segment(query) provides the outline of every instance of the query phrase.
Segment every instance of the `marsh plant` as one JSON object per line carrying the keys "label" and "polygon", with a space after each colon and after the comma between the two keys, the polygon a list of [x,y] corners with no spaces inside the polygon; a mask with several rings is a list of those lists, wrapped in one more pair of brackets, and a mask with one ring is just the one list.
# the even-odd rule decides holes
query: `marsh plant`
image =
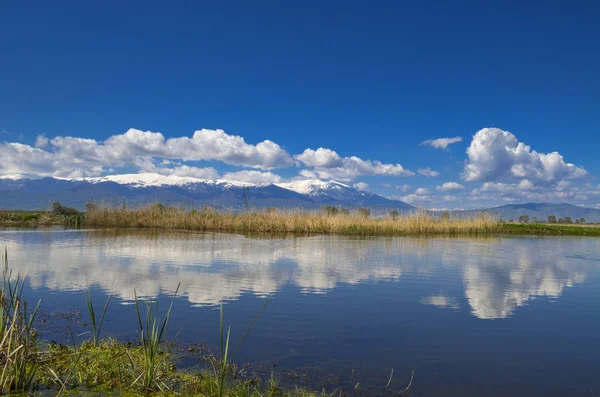
{"label": "marsh plant", "polygon": [[26,300],[21,299],[26,276],[19,274],[13,277],[8,265],[8,255],[5,248],[3,258],[2,284],[0,289],[0,393],[16,391],[24,392],[31,389],[38,367],[36,345],[36,332],[33,327],[33,323],[39,308],[40,302],[29,312]]}
{"label": "marsh plant", "polygon": [[88,283],[85,297],[86,305],[90,318],[91,323],[92,345],[97,348],[98,344],[100,335],[105,318],[112,293],[109,293],[106,302],[98,320],[93,303],[91,289]]}
{"label": "marsh plant", "polygon": [[225,212],[207,208],[195,212],[184,208],[169,207],[165,210],[158,209],[156,205],[146,205],[136,208],[124,208],[105,206],[100,206],[86,214],[86,224],[90,226],[109,227],[154,228],[170,228],[209,231],[226,231],[246,233],[284,233],[317,234],[374,235],[411,235],[432,234],[457,235],[484,234],[502,231],[498,215],[484,212],[460,216],[436,216],[430,212],[422,211],[405,212],[401,213],[391,212],[386,216],[373,216],[369,208],[362,208],[351,213],[346,209],[338,209],[332,206],[324,207],[322,211],[288,210],[266,211]]}
{"label": "marsh plant", "polygon": [[132,386],[141,383],[143,389],[149,391],[163,391],[168,390],[168,387],[162,378],[163,372],[161,371],[163,362],[166,357],[162,351],[162,346],[166,333],[173,305],[179,290],[180,284],[177,287],[165,316],[160,321],[159,314],[159,299],[153,302],[149,301],[144,302],[145,310],[144,321],[142,314],[143,310],[137,296],[137,292],[134,288],[135,306],[139,324],[140,340],[144,355],[144,362],[142,370],[138,377],[134,381]]}

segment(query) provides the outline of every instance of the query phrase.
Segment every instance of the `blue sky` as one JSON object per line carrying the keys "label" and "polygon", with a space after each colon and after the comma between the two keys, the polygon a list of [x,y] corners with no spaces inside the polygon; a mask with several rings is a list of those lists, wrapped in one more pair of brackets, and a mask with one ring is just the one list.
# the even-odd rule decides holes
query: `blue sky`
{"label": "blue sky", "polygon": [[[598,47],[600,4],[592,1],[496,2],[465,1],[453,2],[281,2],[277,1],[163,2],[32,2],[3,3],[0,15],[0,115],[2,174],[50,175],[71,177],[147,171],[204,177],[220,177],[267,181],[284,181],[297,178],[333,178],[429,208],[469,208],[509,202],[556,201],[597,206],[600,202],[597,154],[600,112],[600,52]],[[456,137],[464,139],[443,149],[420,144],[426,140]],[[442,187],[449,181],[461,185],[452,189]],[[562,159],[547,154],[558,151]]]}

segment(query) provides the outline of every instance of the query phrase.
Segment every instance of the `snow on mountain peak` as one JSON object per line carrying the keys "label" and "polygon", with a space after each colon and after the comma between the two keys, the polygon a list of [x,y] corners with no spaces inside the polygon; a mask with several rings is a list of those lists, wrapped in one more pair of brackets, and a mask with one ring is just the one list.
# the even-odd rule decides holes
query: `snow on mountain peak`
{"label": "snow on mountain peak", "polygon": [[113,175],[101,177],[81,178],[77,178],[76,180],[84,181],[94,183],[112,182],[125,185],[131,185],[137,187],[181,186],[197,184],[220,184],[228,186],[257,186],[257,184],[224,180],[216,180],[216,181],[190,177],[185,177],[174,175],[164,175],[153,173],[141,173],[137,174],[127,174]]}
{"label": "snow on mountain peak", "polygon": [[333,180],[329,181],[313,180],[301,180],[288,183],[279,183],[275,185],[285,189],[291,190],[295,192],[300,194],[311,195],[319,194],[320,192],[336,190],[350,189],[349,186]]}

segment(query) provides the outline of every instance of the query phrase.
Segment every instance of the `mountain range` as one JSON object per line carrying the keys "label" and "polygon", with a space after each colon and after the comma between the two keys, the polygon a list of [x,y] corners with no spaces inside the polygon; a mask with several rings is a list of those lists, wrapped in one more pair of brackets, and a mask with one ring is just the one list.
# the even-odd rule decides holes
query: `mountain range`
{"label": "mountain range", "polygon": [[489,208],[488,211],[498,213],[506,221],[512,220],[517,221],[519,217],[525,215],[532,219],[535,217],[541,222],[546,222],[551,215],[556,216],[557,219],[567,217],[571,217],[573,222],[578,219],[584,218],[586,222],[600,222],[600,209],[589,208],[577,206],[565,203],[558,204],[548,203],[526,203],[524,204],[511,204],[497,207]]}
{"label": "mountain range", "polygon": [[[417,209],[407,203],[360,190],[336,181],[305,180],[286,183],[268,184],[199,179],[190,177],[168,176],[150,173],[141,173],[89,178],[77,178],[71,179],[52,177],[33,179],[17,176],[0,176],[0,209],[29,210],[49,209],[53,201],[82,210],[87,202],[93,201],[114,205],[136,206],[148,203],[161,203],[167,205],[180,205],[192,207],[210,206],[217,209],[237,211],[245,207],[256,208],[293,208],[318,209],[326,205],[348,208],[366,207],[375,208],[374,213],[383,213],[387,210],[410,211]],[[498,213],[505,220],[517,220],[522,214],[545,222],[551,214],[558,218],[570,216],[573,220],[583,218],[588,222],[600,222],[600,209],[581,207],[567,204],[528,203],[506,205],[482,210]]]}
{"label": "mountain range", "polygon": [[161,203],[165,205],[180,205],[193,207],[208,206],[219,209],[230,210],[239,210],[247,206],[253,208],[297,208],[316,209],[326,205],[349,208],[362,207],[372,207],[402,211],[413,210],[412,206],[400,201],[361,191],[339,182],[333,181],[308,180],[277,184],[259,184],[218,180],[207,180],[188,177],[169,176],[147,173],[140,174],[118,175],[95,178],[68,179],[51,177],[32,179],[13,176],[0,177],[0,208],[9,209],[33,210],[50,208],[51,202],[57,201],[64,205],[82,210],[87,202],[93,201],[115,205],[135,206],[147,203]]}

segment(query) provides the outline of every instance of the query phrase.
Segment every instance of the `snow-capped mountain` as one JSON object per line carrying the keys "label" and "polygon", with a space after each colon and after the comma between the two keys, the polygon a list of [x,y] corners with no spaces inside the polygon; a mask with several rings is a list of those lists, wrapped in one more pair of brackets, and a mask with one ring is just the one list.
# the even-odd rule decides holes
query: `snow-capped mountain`
{"label": "snow-capped mountain", "polygon": [[72,179],[48,177],[39,179],[31,179],[15,175],[8,177],[0,178],[0,209],[47,209],[54,200],[68,206],[84,209],[87,202],[94,201],[117,205],[135,206],[146,203],[161,203],[166,205],[201,206],[210,206],[221,209],[234,210],[242,209],[246,205],[257,208],[275,207],[280,208],[300,208],[315,209],[327,205],[331,205],[349,208],[360,207],[394,208],[400,210],[410,210],[411,206],[403,202],[360,191],[344,184],[333,181],[326,182],[314,180],[275,184],[259,184],[218,180],[209,180],[171,175],[167,176],[150,173],[141,173],[88,178],[78,178]]}
{"label": "snow-capped mountain", "polygon": [[413,207],[401,201],[389,199],[372,193],[361,191],[337,181],[304,180],[288,183],[279,183],[277,186],[311,197],[315,201],[327,205],[339,205],[347,207],[371,207],[392,208],[404,210],[412,209]]}

